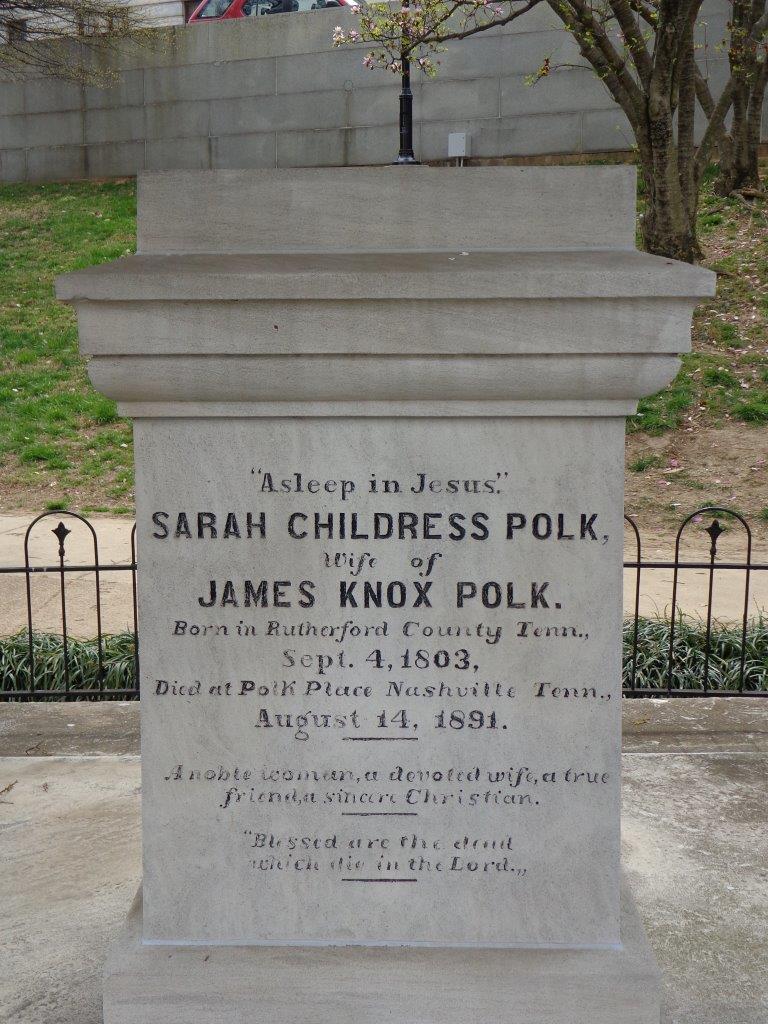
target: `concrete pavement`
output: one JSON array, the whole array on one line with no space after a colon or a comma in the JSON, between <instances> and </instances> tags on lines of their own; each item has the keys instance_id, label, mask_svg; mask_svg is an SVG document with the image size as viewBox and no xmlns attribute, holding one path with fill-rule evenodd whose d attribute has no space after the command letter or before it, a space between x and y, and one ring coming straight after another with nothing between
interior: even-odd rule
<instances>
[{"instance_id":1,"label":"concrete pavement","mask_svg":"<svg viewBox=\"0 0 768 1024\"><path fill-rule=\"evenodd\" d=\"M30 535L28 548L30 565L58 567L58 540L51 532L63 520L71 533L66 539L67 565L92 565L95 561L93 538L87 526L69 517L53 512L37 524ZM133 629L132 583L130 571L110 571L100 572L102 626L104 633L116 633ZM66 587L68 628L71 635L82 638L94 637L97 633L95 575L92 571L68 574ZM31 577L33 627L36 631L62 633L60 575L39 573ZM132 517L93 517L91 521L97 536L99 565L130 564ZM7 636L27 627L26 593L23 574L0 574L0 636ZM25 565L24 534L35 515L0 515L0 567Z\"/></svg>"},{"instance_id":2,"label":"concrete pavement","mask_svg":"<svg viewBox=\"0 0 768 1024\"><path fill-rule=\"evenodd\" d=\"M665 973L666 1001L664 1024L765 1024L768 1019L768 882L766 835L768 812L768 705L760 699L730 698L721 700L625 701L625 730L623 835L624 857L652 945ZM119 928L140 879L138 708L136 704L0 705L0 883L3 940L0 949L0 1023L5 1024L100 1024L100 972L107 944Z\"/></svg>"}]
</instances>

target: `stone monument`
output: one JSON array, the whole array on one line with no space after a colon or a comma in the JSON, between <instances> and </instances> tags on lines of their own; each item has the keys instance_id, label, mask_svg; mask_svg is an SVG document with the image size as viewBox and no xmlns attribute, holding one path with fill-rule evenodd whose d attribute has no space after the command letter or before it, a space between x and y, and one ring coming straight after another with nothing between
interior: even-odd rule
<instances>
[{"instance_id":1,"label":"stone monument","mask_svg":"<svg viewBox=\"0 0 768 1024\"><path fill-rule=\"evenodd\" d=\"M696 300L713 292L714 274L635 250L635 176L632 168L418 168L151 173L139 181L139 255L62 277L57 294L75 306L91 379L135 423L142 707L143 889L105 969L104 1024L659 1024L660 978L630 896L621 884L619 854L622 513L624 417L675 374Z\"/></svg>"}]
</instances>

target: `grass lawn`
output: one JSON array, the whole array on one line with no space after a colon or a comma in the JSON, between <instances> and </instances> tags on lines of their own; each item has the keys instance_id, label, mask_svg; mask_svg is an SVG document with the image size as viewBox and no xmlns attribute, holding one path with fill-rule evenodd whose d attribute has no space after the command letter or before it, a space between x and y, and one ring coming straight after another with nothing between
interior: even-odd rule
<instances>
[{"instance_id":1,"label":"grass lawn","mask_svg":"<svg viewBox=\"0 0 768 1024\"><path fill-rule=\"evenodd\" d=\"M73 311L54 300L53 279L57 274L132 253L135 243L135 190L133 181L122 182L0 186L0 333L2 361L0 372L0 511L69 507L80 511L133 511L131 426L117 417L114 403L94 393L78 353ZM765 467L768 450L768 220L765 205L752 211L734 199L722 200L712 194L710 178L702 200L701 227L706 265L721 271L717 298L700 306L695 317L693 353L684 357L682 372L668 388L641 403L638 415L628 422L628 507L633 511L666 509L672 516L704 503L726 504L768 521L768 491Z\"/></svg>"},{"instance_id":2,"label":"grass lawn","mask_svg":"<svg viewBox=\"0 0 768 1024\"><path fill-rule=\"evenodd\" d=\"M764 204L751 211L735 198L723 200L712 192L714 168L706 180L700 208L699 225L705 265L719 273L717 298L698 306L694 320L693 351L683 357L683 366L675 381L661 392L641 401L637 415L628 421L628 431L658 434L703 421L719 427L731 420L744 423L768 424L768 215L768 208Z\"/></svg>"},{"instance_id":3,"label":"grass lawn","mask_svg":"<svg viewBox=\"0 0 768 1024\"><path fill-rule=\"evenodd\" d=\"M118 418L114 402L94 393L77 350L77 334L74 313L54 299L53 280L57 274L121 256L135 249L135 183L129 182L38 185L8 185L0 188L0 332L2 364L0 374L0 507L4 510L67 507L83 510L132 511L133 474L130 424Z\"/></svg>"}]
</instances>

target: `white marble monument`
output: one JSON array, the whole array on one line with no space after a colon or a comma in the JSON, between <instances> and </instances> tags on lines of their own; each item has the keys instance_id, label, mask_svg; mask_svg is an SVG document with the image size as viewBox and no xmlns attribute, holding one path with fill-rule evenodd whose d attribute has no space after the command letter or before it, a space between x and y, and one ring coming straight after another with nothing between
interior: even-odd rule
<instances>
[{"instance_id":1,"label":"white marble monument","mask_svg":"<svg viewBox=\"0 0 768 1024\"><path fill-rule=\"evenodd\" d=\"M139 182L139 255L59 279L59 296L75 305L92 381L135 421L141 658L144 888L105 970L106 1024L659 1024L660 978L619 871L620 648L624 418L640 398L670 381L689 342L691 309L715 285L712 273L635 251L635 177L630 168L426 168L154 173Z\"/></svg>"}]
</instances>

